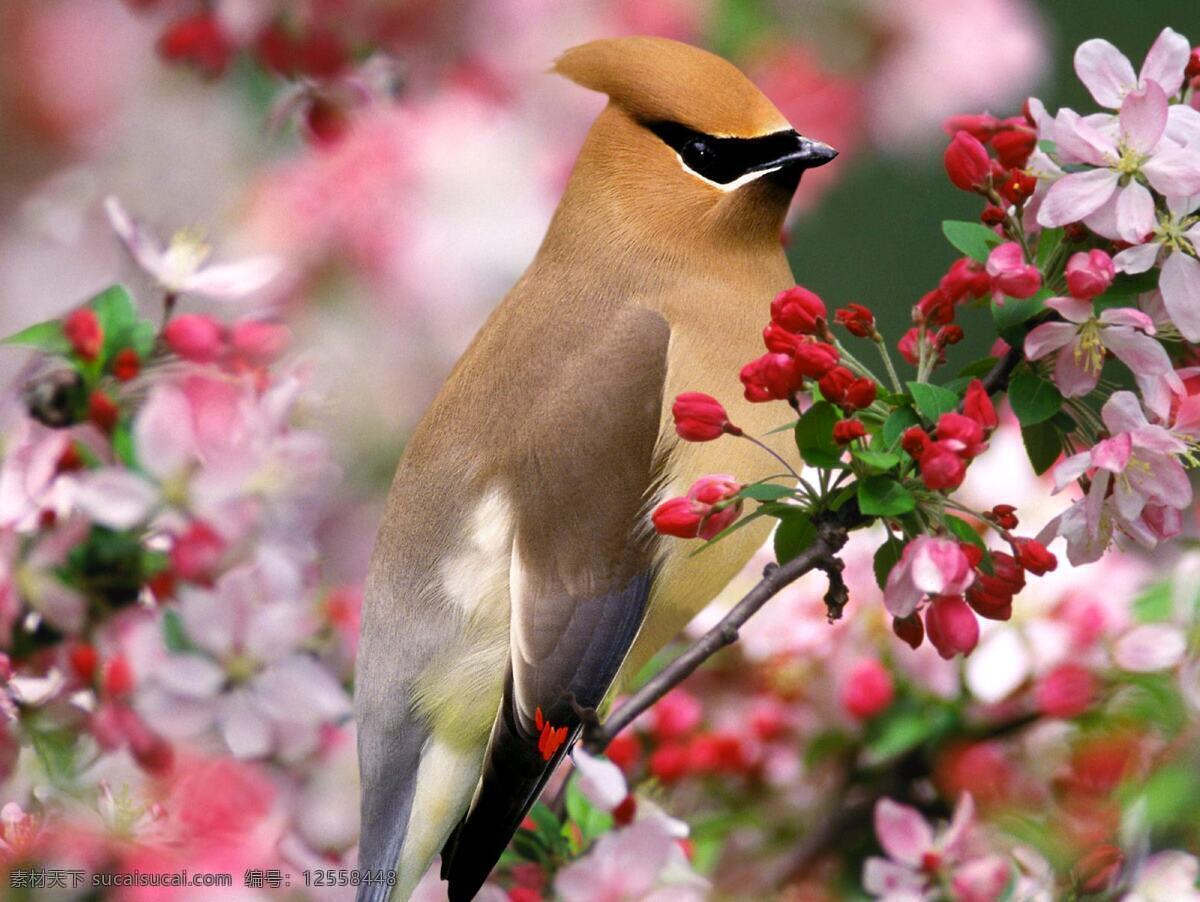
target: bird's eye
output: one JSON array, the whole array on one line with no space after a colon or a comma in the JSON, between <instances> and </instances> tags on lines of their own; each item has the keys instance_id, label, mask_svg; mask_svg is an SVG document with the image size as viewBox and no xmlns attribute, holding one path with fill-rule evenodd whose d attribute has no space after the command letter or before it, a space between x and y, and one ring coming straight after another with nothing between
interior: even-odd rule
<instances>
[{"instance_id":1,"label":"bird's eye","mask_svg":"<svg viewBox=\"0 0 1200 902\"><path fill-rule=\"evenodd\" d=\"M716 150L704 138L694 138L686 143L682 149L681 156L688 166L699 171L706 165L716 160Z\"/></svg>"}]
</instances>

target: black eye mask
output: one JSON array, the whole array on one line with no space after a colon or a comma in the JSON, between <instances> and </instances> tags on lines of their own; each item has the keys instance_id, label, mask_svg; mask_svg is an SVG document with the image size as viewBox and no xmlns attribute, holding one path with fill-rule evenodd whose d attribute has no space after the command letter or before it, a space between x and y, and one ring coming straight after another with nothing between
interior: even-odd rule
<instances>
[{"instance_id":1,"label":"black eye mask","mask_svg":"<svg viewBox=\"0 0 1200 902\"><path fill-rule=\"evenodd\" d=\"M646 127L677 152L687 167L709 181L723 185L731 183L748 174L785 167L814 168L832 160L838 153L826 144L803 137L793 130L781 131L753 138L714 137L673 122L650 122Z\"/></svg>"}]
</instances>

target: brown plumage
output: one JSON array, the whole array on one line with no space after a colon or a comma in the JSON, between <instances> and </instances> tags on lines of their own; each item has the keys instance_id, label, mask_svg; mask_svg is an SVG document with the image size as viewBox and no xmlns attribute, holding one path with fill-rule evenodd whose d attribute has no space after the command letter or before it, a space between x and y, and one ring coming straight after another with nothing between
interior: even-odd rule
<instances>
[{"instance_id":1,"label":"brown plumage","mask_svg":"<svg viewBox=\"0 0 1200 902\"><path fill-rule=\"evenodd\" d=\"M539 722L572 736L579 724L570 700L597 706L723 587L765 538L765 527L745 529L685 564L688 545L654 538L647 513L662 493L680 493L700 474L726 470L747 481L773 473L769 458L738 441L691 445L676 441L668 407L680 390L707 391L726 401L735 422L758 434L773 426L774 412L740 401L739 366L760 353L759 326L767 302L793 281L778 240L784 214L802 169L831 159L832 150L796 136L776 109L731 64L701 50L658 38L621 38L594 42L564 53L555 70L611 97L585 141L570 182L535 260L478 333L411 439L396 475L368 579L357 692L363 799L362 868L398 868L397 895L405 898L440 848L452 900L473 897L567 747L548 743ZM380 898L387 887L361 891L360 898ZM687 156L713 178L692 171Z\"/></svg>"}]
</instances>

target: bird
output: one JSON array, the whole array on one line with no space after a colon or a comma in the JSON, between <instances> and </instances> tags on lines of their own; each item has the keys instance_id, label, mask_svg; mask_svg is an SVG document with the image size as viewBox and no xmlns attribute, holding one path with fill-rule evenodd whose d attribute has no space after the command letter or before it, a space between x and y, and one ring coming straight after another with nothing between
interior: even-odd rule
<instances>
[{"instance_id":1,"label":"bird","mask_svg":"<svg viewBox=\"0 0 1200 902\"><path fill-rule=\"evenodd\" d=\"M692 557L685 541L655 535L649 516L655 504L708 472L731 471L747 482L773 474L772 460L749 442L683 443L675 436L670 408L676 394L690 389L729 399L729 418L760 435L778 424L776 412L741 400L737 371L759 350L761 313L776 294L795 284L780 238L789 204L805 170L833 160L834 148L799 133L746 75L725 59L693 46L654 36L597 39L562 53L551 71L609 98L590 129L535 258L470 343L404 447L384 511L365 583L355 698L362 796L359 856L360 900L406 899L438 855L451 902L473 899L579 732L585 711L602 707L731 580L767 538L766 517Z\"/></svg>"}]
</instances>

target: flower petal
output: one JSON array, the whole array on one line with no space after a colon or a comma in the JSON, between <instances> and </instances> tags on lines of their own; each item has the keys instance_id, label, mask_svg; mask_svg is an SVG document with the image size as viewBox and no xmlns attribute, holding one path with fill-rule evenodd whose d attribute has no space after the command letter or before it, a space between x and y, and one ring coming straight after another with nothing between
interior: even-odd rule
<instances>
[{"instance_id":1,"label":"flower petal","mask_svg":"<svg viewBox=\"0 0 1200 902\"><path fill-rule=\"evenodd\" d=\"M933 844L933 831L920 813L915 808L897 803L887 798L882 798L876 805L874 813L874 825L880 845L893 861L919 868L926 852L931 851Z\"/></svg>"},{"instance_id":2,"label":"flower petal","mask_svg":"<svg viewBox=\"0 0 1200 902\"><path fill-rule=\"evenodd\" d=\"M1200 192L1200 144L1181 147L1163 147L1141 166L1141 170L1155 190L1168 197L1190 196Z\"/></svg>"},{"instance_id":3,"label":"flower petal","mask_svg":"<svg viewBox=\"0 0 1200 902\"><path fill-rule=\"evenodd\" d=\"M1191 50L1188 40L1182 35L1167 26L1158 36L1148 52L1140 71L1139 78L1142 83L1151 81L1157 83L1168 97L1175 95L1182 85Z\"/></svg>"},{"instance_id":4,"label":"flower petal","mask_svg":"<svg viewBox=\"0 0 1200 902\"><path fill-rule=\"evenodd\" d=\"M1046 300L1046 305L1057 311L1070 322L1080 324L1087 322L1094 314L1093 303L1089 300L1084 300L1071 297L1054 297Z\"/></svg>"},{"instance_id":5,"label":"flower petal","mask_svg":"<svg viewBox=\"0 0 1200 902\"><path fill-rule=\"evenodd\" d=\"M1122 669L1134 672L1151 672L1171 668L1181 660L1186 650L1186 640L1180 628L1166 624L1147 624L1135 628L1118 640L1114 649L1114 659Z\"/></svg>"},{"instance_id":6,"label":"flower petal","mask_svg":"<svg viewBox=\"0 0 1200 902\"><path fill-rule=\"evenodd\" d=\"M136 263L145 271L156 276L162 272L164 250L150 232L134 221L117 198L110 195L104 201L105 211L114 230Z\"/></svg>"},{"instance_id":7,"label":"flower petal","mask_svg":"<svg viewBox=\"0 0 1200 902\"><path fill-rule=\"evenodd\" d=\"M1127 248L1114 256L1113 260L1115 271L1133 274L1141 273L1150 269L1156 261L1160 247L1157 242L1149 242Z\"/></svg>"},{"instance_id":8,"label":"flower petal","mask_svg":"<svg viewBox=\"0 0 1200 902\"><path fill-rule=\"evenodd\" d=\"M1151 152L1159 142L1167 125L1168 113L1168 100L1162 89L1156 82L1150 82L1141 88L1128 94L1122 102L1119 115L1120 128L1126 144L1135 151L1143 154Z\"/></svg>"},{"instance_id":9,"label":"flower petal","mask_svg":"<svg viewBox=\"0 0 1200 902\"><path fill-rule=\"evenodd\" d=\"M146 520L158 501L158 491L150 482L130 471L110 467L89 472L79 476L76 502L79 508L97 523L110 528L120 530L128 529Z\"/></svg>"},{"instance_id":10,"label":"flower petal","mask_svg":"<svg viewBox=\"0 0 1200 902\"><path fill-rule=\"evenodd\" d=\"M216 300L236 300L258 291L279 276L283 269L282 262L272 257L255 257L233 263L214 265L205 267L183 280L180 286L184 292Z\"/></svg>"},{"instance_id":11,"label":"flower petal","mask_svg":"<svg viewBox=\"0 0 1200 902\"><path fill-rule=\"evenodd\" d=\"M1108 41L1101 39L1091 39L1081 44L1074 54L1074 67L1076 73L1099 105L1110 108L1118 108L1124 95L1136 84L1136 77L1131 64L1127 57Z\"/></svg>"},{"instance_id":12,"label":"flower petal","mask_svg":"<svg viewBox=\"0 0 1200 902\"><path fill-rule=\"evenodd\" d=\"M1064 109L1059 111L1055 121L1055 134L1059 157L1063 163L1084 163L1096 166L1106 166L1118 157L1119 153L1115 141L1099 128L1070 109ZM1106 116L1107 122L1116 122L1115 117ZM1113 130L1105 124L1101 126L1106 130Z\"/></svg>"},{"instance_id":13,"label":"flower petal","mask_svg":"<svg viewBox=\"0 0 1200 902\"><path fill-rule=\"evenodd\" d=\"M1081 397L1090 393L1098 382L1100 373L1098 369L1093 370L1089 365L1091 357L1082 353L1077 354L1078 346L1075 342L1063 348L1057 353L1053 380L1065 397Z\"/></svg>"},{"instance_id":14,"label":"flower petal","mask_svg":"<svg viewBox=\"0 0 1200 902\"><path fill-rule=\"evenodd\" d=\"M1200 342L1200 262L1182 253L1174 253L1164 262L1159 282L1159 287L1165 307L1182 335L1190 342Z\"/></svg>"},{"instance_id":15,"label":"flower petal","mask_svg":"<svg viewBox=\"0 0 1200 902\"><path fill-rule=\"evenodd\" d=\"M1026 338L1024 348L1026 356L1032 360L1036 360L1070 344L1074 341L1078 331L1077 327L1070 323L1045 323L1032 329Z\"/></svg>"},{"instance_id":16,"label":"flower petal","mask_svg":"<svg viewBox=\"0 0 1200 902\"><path fill-rule=\"evenodd\" d=\"M1132 181L1118 191L1116 213L1118 231L1122 239L1131 243L1140 243L1153 232L1155 225L1155 210L1153 197L1148 189L1136 181Z\"/></svg>"},{"instance_id":17,"label":"flower petal","mask_svg":"<svg viewBox=\"0 0 1200 902\"><path fill-rule=\"evenodd\" d=\"M1116 191L1119 177L1114 171L1107 169L1095 169L1089 171L1069 174L1055 182L1049 189L1038 214L1038 223L1045 227L1056 227L1078 221L1099 209Z\"/></svg>"},{"instance_id":18,"label":"flower petal","mask_svg":"<svg viewBox=\"0 0 1200 902\"><path fill-rule=\"evenodd\" d=\"M570 753L578 774L578 787L591 802L604 810L611 812L626 798L629 792L624 776L620 768L608 759L592 756L579 746Z\"/></svg>"}]
</instances>

